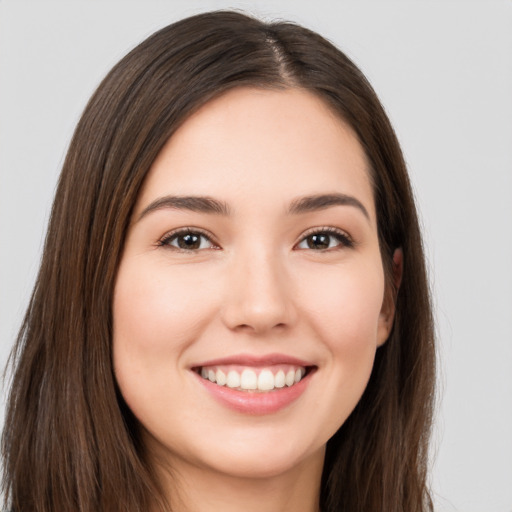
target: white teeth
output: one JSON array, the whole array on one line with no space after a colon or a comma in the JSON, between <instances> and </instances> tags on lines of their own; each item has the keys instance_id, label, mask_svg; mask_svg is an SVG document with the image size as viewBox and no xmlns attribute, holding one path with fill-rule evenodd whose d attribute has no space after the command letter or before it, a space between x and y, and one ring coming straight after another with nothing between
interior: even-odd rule
<instances>
[{"instance_id":1,"label":"white teeth","mask_svg":"<svg viewBox=\"0 0 512 512\"><path fill-rule=\"evenodd\" d=\"M292 386L295 382L295 373L293 370L289 370L286 375L285 378L285 384L288 386Z\"/></svg>"},{"instance_id":2,"label":"white teeth","mask_svg":"<svg viewBox=\"0 0 512 512\"><path fill-rule=\"evenodd\" d=\"M246 369L241 373L240 386L243 389L250 390L254 390L258 388L258 379L256 373L252 370Z\"/></svg>"},{"instance_id":3,"label":"white teeth","mask_svg":"<svg viewBox=\"0 0 512 512\"><path fill-rule=\"evenodd\" d=\"M216 381L218 385L222 386L226 384L227 380L226 374L221 370L217 370L216 375Z\"/></svg>"},{"instance_id":4,"label":"white teeth","mask_svg":"<svg viewBox=\"0 0 512 512\"><path fill-rule=\"evenodd\" d=\"M274 389L275 383L274 376L270 370L262 370L258 377L257 388L262 391L265 391Z\"/></svg>"},{"instance_id":5,"label":"white teeth","mask_svg":"<svg viewBox=\"0 0 512 512\"><path fill-rule=\"evenodd\" d=\"M275 376L274 380L274 384L275 388L281 388L285 386L285 375L283 371L281 370L279 370Z\"/></svg>"},{"instance_id":6,"label":"white teeth","mask_svg":"<svg viewBox=\"0 0 512 512\"><path fill-rule=\"evenodd\" d=\"M279 369L275 375L270 368L264 368L259 370L250 368L245 368L241 373L235 369L230 370L227 368L222 369L213 367L202 367L200 373L203 378L219 385L246 391L269 391L287 386L292 386L300 381L306 372L304 367L284 369Z\"/></svg>"},{"instance_id":7,"label":"white teeth","mask_svg":"<svg viewBox=\"0 0 512 512\"><path fill-rule=\"evenodd\" d=\"M240 387L240 375L237 371L232 370L230 371L229 371L227 376L226 385L231 388L236 388Z\"/></svg>"}]
</instances>

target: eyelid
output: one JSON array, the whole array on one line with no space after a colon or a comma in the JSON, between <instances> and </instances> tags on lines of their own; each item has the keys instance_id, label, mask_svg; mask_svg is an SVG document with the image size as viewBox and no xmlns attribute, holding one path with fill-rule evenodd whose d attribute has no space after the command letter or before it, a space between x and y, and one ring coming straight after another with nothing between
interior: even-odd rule
<instances>
[{"instance_id":1,"label":"eyelid","mask_svg":"<svg viewBox=\"0 0 512 512\"><path fill-rule=\"evenodd\" d=\"M196 252L199 250L192 250L182 249L170 245L169 241L173 238L181 234L185 234L192 233L204 236L212 245L211 249L220 249L220 246L212 233L202 228L191 226L184 226L170 231L165 234L157 241L156 245L159 247L167 247L177 251L190 252ZM347 247L352 247L356 244L353 239L345 230L331 226L318 226L310 228L301 234L293 246L295 248L309 236L321 233L336 235L341 238L340 245Z\"/></svg>"},{"instance_id":2,"label":"eyelid","mask_svg":"<svg viewBox=\"0 0 512 512\"><path fill-rule=\"evenodd\" d=\"M337 235L346 243L340 242L340 245L347 247L354 247L356 244L354 240L350 234L344 230L336 227L330 226L319 226L310 228L301 234L295 243L293 248L295 248L309 236L316 234L322 233L326 233L332 235Z\"/></svg>"},{"instance_id":3,"label":"eyelid","mask_svg":"<svg viewBox=\"0 0 512 512\"><path fill-rule=\"evenodd\" d=\"M170 248L173 250L185 252L198 252L198 250L192 250L182 249L169 245L170 240L178 235L191 233L198 234L203 236L209 240L213 247L210 249L220 249L219 243L218 245L213 234L205 229L192 226L187 226L178 228L172 230L163 235L156 243L157 247L165 247Z\"/></svg>"}]
</instances>

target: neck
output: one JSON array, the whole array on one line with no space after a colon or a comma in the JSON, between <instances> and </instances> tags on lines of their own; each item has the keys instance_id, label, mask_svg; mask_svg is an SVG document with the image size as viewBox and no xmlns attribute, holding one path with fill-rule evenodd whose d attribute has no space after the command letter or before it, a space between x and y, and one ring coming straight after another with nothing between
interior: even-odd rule
<instances>
[{"instance_id":1,"label":"neck","mask_svg":"<svg viewBox=\"0 0 512 512\"><path fill-rule=\"evenodd\" d=\"M291 510L295 512L319 512L320 489L324 455L323 448L320 453L316 453L281 474L258 477L240 477L220 473L174 460L172 470L159 469L161 480L172 507L178 512L209 512L213 510L221 510L225 512L262 512L287 512Z\"/></svg>"}]
</instances>

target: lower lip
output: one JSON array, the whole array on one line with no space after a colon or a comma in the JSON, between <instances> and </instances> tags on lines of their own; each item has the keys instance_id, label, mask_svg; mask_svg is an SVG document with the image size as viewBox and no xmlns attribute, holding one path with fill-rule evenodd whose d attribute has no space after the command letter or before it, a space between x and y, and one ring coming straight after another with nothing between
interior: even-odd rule
<instances>
[{"instance_id":1,"label":"lower lip","mask_svg":"<svg viewBox=\"0 0 512 512\"><path fill-rule=\"evenodd\" d=\"M193 372L200 382L213 397L222 404L231 409L241 413L256 415L270 414L275 413L288 406L298 399L306 389L308 385L313 372L309 373L293 386L275 389L267 392L263 392L241 391L224 386L220 386L208 380Z\"/></svg>"}]
</instances>

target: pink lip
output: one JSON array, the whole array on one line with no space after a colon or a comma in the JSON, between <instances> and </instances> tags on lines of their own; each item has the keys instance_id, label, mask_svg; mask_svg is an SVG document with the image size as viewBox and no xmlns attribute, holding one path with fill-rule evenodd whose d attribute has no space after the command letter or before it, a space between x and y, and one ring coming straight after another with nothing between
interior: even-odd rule
<instances>
[{"instance_id":1,"label":"pink lip","mask_svg":"<svg viewBox=\"0 0 512 512\"><path fill-rule=\"evenodd\" d=\"M267 392L261 392L241 391L224 386L220 386L205 379L195 372L191 372L214 398L222 404L235 411L247 414L260 415L275 413L289 405L300 397L306 389L312 376L312 373L307 374L302 380L293 386L277 389Z\"/></svg>"},{"instance_id":2,"label":"pink lip","mask_svg":"<svg viewBox=\"0 0 512 512\"><path fill-rule=\"evenodd\" d=\"M305 367L310 366L314 366L313 363L283 354L274 353L262 356L258 356L247 354L240 354L206 361L193 365L194 368L209 366L231 365L250 366L258 367L265 366L269 366L281 364L288 364Z\"/></svg>"},{"instance_id":3,"label":"pink lip","mask_svg":"<svg viewBox=\"0 0 512 512\"><path fill-rule=\"evenodd\" d=\"M291 404L301 396L307 388L314 373L313 364L309 362L281 354L271 354L263 356L256 356L244 354L206 361L191 367L193 374L209 393L221 404L237 412L255 415L264 415L278 412ZM201 377L195 369L205 366L236 365L257 367L278 365L281 364L290 364L305 367L309 367L310 371L304 376L300 382L290 387L286 387L266 392L241 391L224 386L220 386Z\"/></svg>"}]
</instances>

